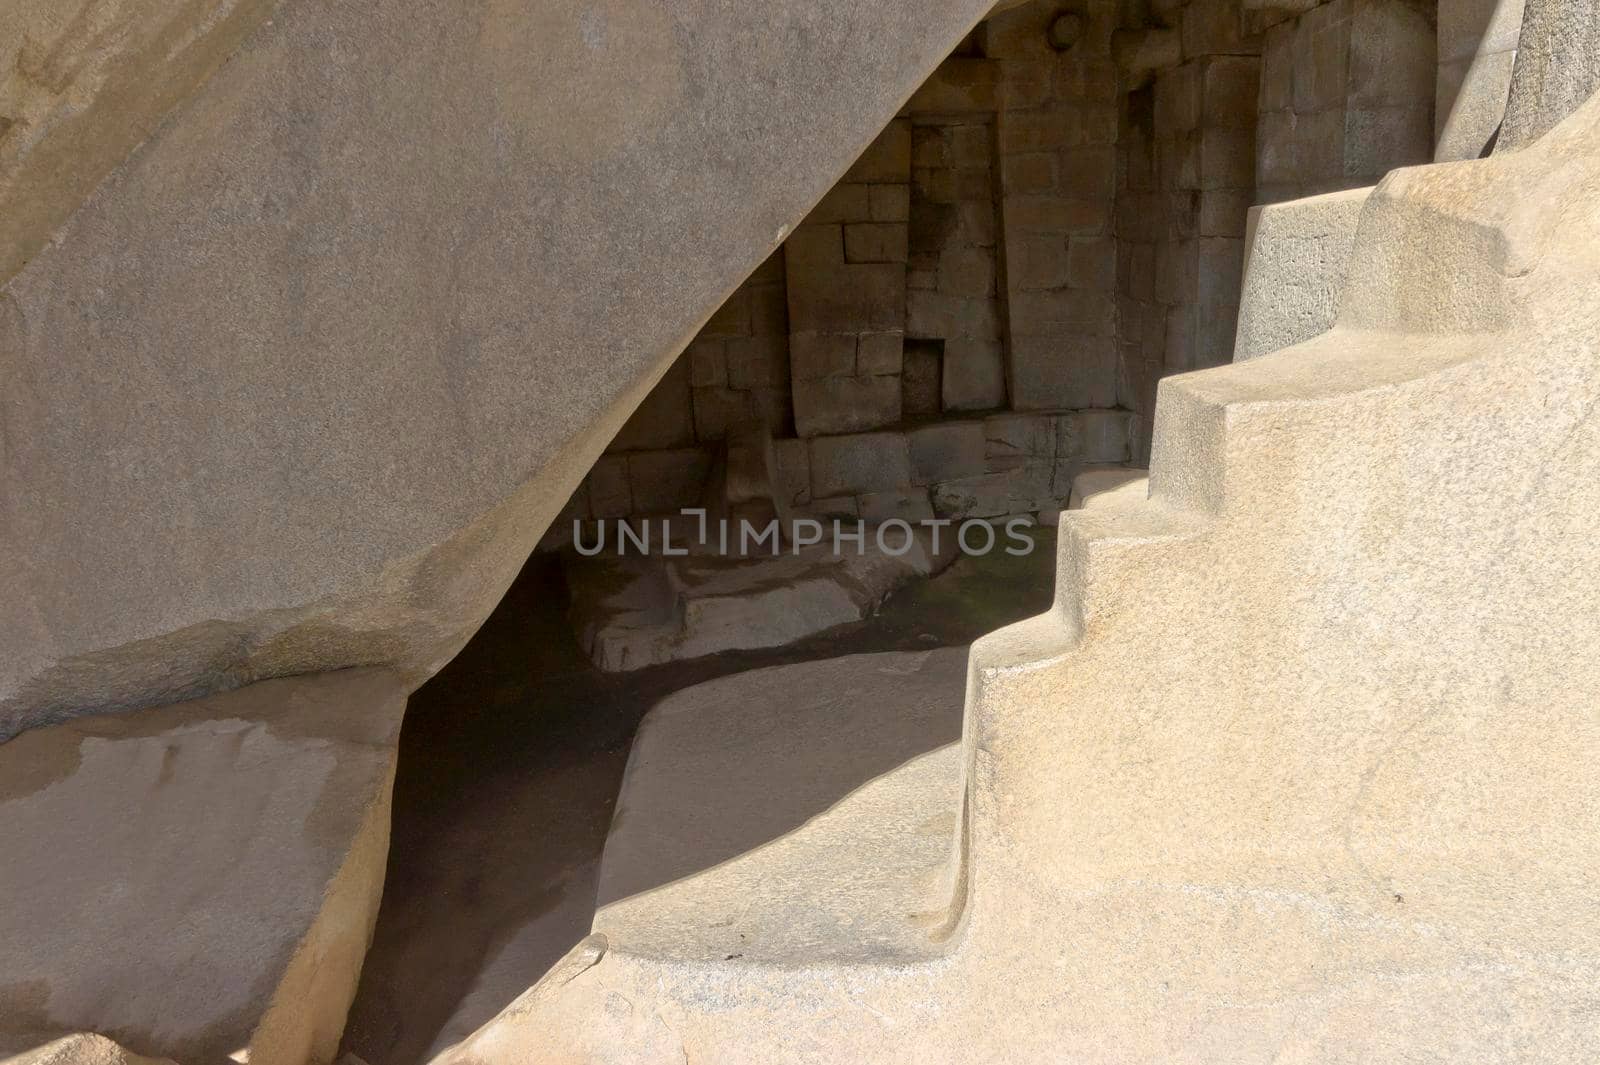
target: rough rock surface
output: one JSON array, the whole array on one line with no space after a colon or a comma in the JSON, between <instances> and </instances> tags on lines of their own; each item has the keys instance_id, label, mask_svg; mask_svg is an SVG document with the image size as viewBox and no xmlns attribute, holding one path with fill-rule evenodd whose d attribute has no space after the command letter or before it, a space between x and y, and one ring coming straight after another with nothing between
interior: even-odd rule
<instances>
[{"instance_id":1,"label":"rough rock surface","mask_svg":"<svg viewBox=\"0 0 1600 1065\"><path fill-rule=\"evenodd\" d=\"M95 1034L79 1033L60 1038L5 1059L6 1065L172 1065L167 1059L155 1059L131 1053L112 1040ZM1 1044L0 1053L10 1053Z\"/></svg>"},{"instance_id":2,"label":"rough rock surface","mask_svg":"<svg viewBox=\"0 0 1600 1065\"><path fill-rule=\"evenodd\" d=\"M1504 123L1495 148L1516 149L1533 142L1586 102L1600 87L1600 0L1526 0Z\"/></svg>"},{"instance_id":3,"label":"rough rock surface","mask_svg":"<svg viewBox=\"0 0 1600 1065\"><path fill-rule=\"evenodd\" d=\"M432 1L287 0L52 232L50 243L0 290L0 585L7 593L0 615L0 735L83 712L154 704L260 678L366 664L394 664L415 682L450 658L490 609L607 440L720 301L775 248L989 5L982 0L898 4L603 0L442 5Z\"/></svg>"},{"instance_id":4,"label":"rough rock surface","mask_svg":"<svg viewBox=\"0 0 1600 1065\"><path fill-rule=\"evenodd\" d=\"M244 1049L253 1065L296 1065L333 1059L375 919L386 865L390 793L406 689L398 676L383 670L352 670L324 675L271 680L216 697L123 715L88 718L27 733L1 746L0 752L0 1035L0 1050L31 1046L58 1035L89 1030L110 1036L136 1053L162 1055L187 1063L218 1062Z\"/></svg>"},{"instance_id":5,"label":"rough rock surface","mask_svg":"<svg viewBox=\"0 0 1600 1065\"><path fill-rule=\"evenodd\" d=\"M165 113L208 77L273 10L274 0L0 0L0 220L0 285L31 259L105 174L161 123Z\"/></svg>"},{"instance_id":6,"label":"rough rock surface","mask_svg":"<svg viewBox=\"0 0 1600 1065\"><path fill-rule=\"evenodd\" d=\"M1435 100L1435 162L1478 158L1494 139L1504 118L1524 11L1524 0L1440 0L1438 7L1438 73Z\"/></svg>"},{"instance_id":7,"label":"rough rock surface","mask_svg":"<svg viewBox=\"0 0 1600 1065\"><path fill-rule=\"evenodd\" d=\"M1315 337L1333 327L1361 212L1372 189L1366 187L1251 208L1246 241L1247 248L1234 356L1236 362L1257 357Z\"/></svg>"}]
</instances>

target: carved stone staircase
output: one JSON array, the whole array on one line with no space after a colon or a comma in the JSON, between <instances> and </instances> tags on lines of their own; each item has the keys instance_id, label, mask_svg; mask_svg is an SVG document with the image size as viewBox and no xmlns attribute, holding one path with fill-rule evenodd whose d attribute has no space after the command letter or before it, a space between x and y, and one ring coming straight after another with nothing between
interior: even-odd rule
<instances>
[{"instance_id":1,"label":"carved stone staircase","mask_svg":"<svg viewBox=\"0 0 1600 1065\"><path fill-rule=\"evenodd\" d=\"M1592 1061L1600 1057L1600 718L1594 694L1600 687L1600 296L1600 99L1518 153L1390 174L1366 204L1339 321L1330 333L1272 356L1163 381L1150 479L1062 518L1055 608L975 644L969 661L959 795L925 800L950 814L943 873L884 892L845 893L867 868L905 868L927 843L917 831L888 833L872 803L841 804L797 835L827 842L789 857L781 880L760 850L732 858L758 874L730 879L727 861L603 904L590 939L496 1020L442 1058L446 1062L1119 1062ZM617 840L628 837L635 796L671 794L643 776L674 771L650 754L665 737L646 734L630 774ZM929 911L928 883L940 884L939 919L890 939L873 939L891 915ZM756 948L742 951L710 924L743 897L761 919L732 925ZM746 749L736 721L702 721L693 742ZM763 741L806 758L806 732ZM798 929L822 915L837 934L826 941ZM900 786L902 766L851 797ZM788 906L762 895L777 883Z\"/></svg>"}]
</instances>

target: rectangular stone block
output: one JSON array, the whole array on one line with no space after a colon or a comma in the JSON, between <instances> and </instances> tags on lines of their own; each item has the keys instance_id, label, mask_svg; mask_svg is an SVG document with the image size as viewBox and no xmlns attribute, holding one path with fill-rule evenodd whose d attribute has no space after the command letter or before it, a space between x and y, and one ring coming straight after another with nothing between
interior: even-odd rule
<instances>
[{"instance_id":1,"label":"rectangular stone block","mask_svg":"<svg viewBox=\"0 0 1600 1065\"><path fill-rule=\"evenodd\" d=\"M1086 198L1111 197L1114 188L1116 171L1116 152L1113 146L1089 146L1060 152L1058 168L1058 189L1064 196Z\"/></svg>"},{"instance_id":2,"label":"rectangular stone block","mask_svg":"<svg viewBox=\"0 0 1600 1065\"><path fill-rule=\"evenodd\" d=\"M938 288L942 292L957 296L976 299L991 297L996 294L996 267L994 254L990 249L952 247L945 250L939 261Z\"/></svg>"},{"instance_id":3,"label":"rectangular stone block","mask_svg":"<svg viewBox=\"0 0 1600 1065\"><path fill-rule=\"evenodd\" d=\"M840 332L891 330L904 328L906 313L905 265L897 263L842 264L828 271L804 272L791 269L789 276L790 329L797 331Z\"/></svg>"},{"instance_id":4,"label":"rectangular stone block","mask_svg":"<svg viewBox=\"0 0 1600 1065\"><path fill-rule=\"evenodd\" d=\"M789 337L791 374L795 381L807 381L833 377L850 377L855 375L858 338L856 333L829 333L799 332Z\"/></svg>"},{"instance_id":5,"label":"rectangular stone block","mask_svg":"<svg viewBox=\"0 0 1600 1065\"><path fill-rule=\"evenodd\" d=\"M683 356L689 360L692 387L723 387L727 385L726 341L701 339L691 343Z\"/></svg>"},{"instance_id":6,"label":"rectangular stone block","mask_svg":"<svg viewBox=\"0 0 1600 1065\"><path fill-rule=\"evenodd\" d=\"M939 516L958 520L970 518L988 518L1027 513L1060 507L1053 493L1051 471L1047 468L1029 468L986 474L941 483L933 487L932 498L934 509Z\"/></svg>"},{"instance_id":7,"label":"rectangular stone block","mask_svg":"<svg viewBox=\"0 0 1600 1065\"><path fill-rule=\"evenodd\" d=\"M1201 238L1198 242L1198 274L1197 297L1201 304L1228 304L1237 306L1240 296L1244 256L1244 242L1242 238Z\"/></svg>"},{"instance_id":8,"label":"rectangular stone block","mask_svg":"<svg viewBox=\"0 0 1600 1065\"><path fill-rule=\"evenodd\" d=\"M814 499L799 510L798 516L820 520L841 519L855 519L860 517L858 497L852 495Z\"/></svg>"},{"instance_id":9,"label":"rectangular stone block","mask_svg":"<svg viewBox=\"0 0 1600 1065\"><path fill-rule=\"evenodd\" d=\"M1262 73L1262 60L1257 56L1217 55L1202 60L1201 75L1202 112L1201 125L1208 128L1254 129L1258 110Z\"/></svg>"},{"instance_id":10,"label":"rectangular stone block","mask_svg":"<svg viewBox=\"0 0 1600 1065\"><path fill-rule=\"evenodd\" d=\"M1390 170L1400 166L1413 165L1432 161L1432 129L1431 112L1425 103L1399 107L1353 108L1345 114L1345 138L1346 150L1339 187L1354 187L1374 183Z\"/></svg>"},{"instance_id":11,"label":"rectangular stone block","mask_svg":"<svg viewBox=\"0 0 1600 1065\"><path fill-rule=\"evenodd\" d=\"M686 448L666 451L636 452L628 456L628 478L632 490L635 513L645 514L662 513L695 506L702 502L712 463L711 451L703 448Z\"/></svg>"},{"instance_id":12,"label":"rectangular stone block","mask_svg":"<svg viewBox=\"0 0 1600 1065\"><path fill-rule=\"evenodd\" d=\"M622 455L603 455L594 465L587 477L589 506L590 515L598 519L612 519L625 517L633 511L633 504L627 469L627 458Z\"/></svg>"},{"instance_id":13,"label":"rectangular stone block","mask_svg":"<svg viewBox=\"0 0 1600 1065\"><path fill-rule=\"evenodd\" d=\"M1061 287L1067 283L1067 238L1060 235L1022 235L1006 245L1006 283L1015 294Z\"/></svg>"},{"instance_id":14,"label":"rectangular stone block","mask_svg":"<svg viewBox=\"0 0 1600 1065\"><path fill-rule=\"evenodd\" d=\"M912 482L920 485L972 476L985 472L985 435L982 421L974 419L938 423L911 430L908 434L909 457Z\"/></svg>"},{"instance_id":15,"label":"rectangular stone block","mask_svg":"<svg viewBox=\"0 0 1600 1065\"><path fill-rule=\"evenodd\" d=\"M1063 465L1068 463L1087 464L1121 463L1130 460L1132 412L1110 409L1076 411L1060 416L1057 427L1057 463Z\"/></svg>"},{"instance_id":16,"label":"rectangular stone block","mask_svg":"<svg viewBox=\"0 0 1600 1065\"><path fill-rule=\"evenodd\" d=\"M966 57L952 57L945 60L913 95L907 106L907 111L914 115L924 114L992 113L997 107L999 83L999 65L990 59Z\"/></svg>"},{"instance_id":17,"label":"rectangular stone block","mask_svg":"<svg viewBox=\"0 0 1600 1065\"><path fill-rule=\"evenodd\" d=\"M1009 194L1022 194L1052 192L1056 190L1056 161L1059 153L1046 151L1006 155L1001 159L1001 187Z\"/></svg>"},{"instance_id":18,"label":"rectangular stone block","mask_svg":"<svg viewBox=\"0 0 1600 1065\"><path fill-rule=\"evenodd\" d=\"M827 276L844 262L843 239L843 226L839 224L812 225L807 223L797 228L783 244L786 263L786 280L791 293L798 283L817 283L818 275Z\"/></svg>"},{"instance_id":19,"label":"rectangular stone block","mask_svg":"<svg viewBox=\"0 0 1600 1065\"><path fill-rule=\"evenodd\" d=\"M861 334L858 340L856 360L857 372L862 375L900 374L902 369L904 335L899 331Z\"/></svg>"},{"instance_id":20,"label":"rectangular stone block","mask_svg":"<svg viewBox=\"0 0 1600 1065\"><path fill-rule=\"evenodd\" d=\"M783 282L751 286L751 331L755 336L787 334L789 330L788 321L787 289Z\"/></svg>"},{"instance_id":21,"label":"rectangular stone block","mask_svg":"<svg viewBox=\"0 0 1600 1065\"><path fill-rule=\"evenodd\" d=\"M893 375L860 377L831 377L818 380L795 380L793 387L793 406L796 429L800 436L810 438L832 433L847 433L877 428L898 422L901 417L901 398L900 377Z\"/></svg>"},{"instance_id":22,"label":"rectangular stone block","mask_svg":"<svg viewBox=\"0 0 1600 1065\"><path fill-rule=\"evenodd\" d=\"M870 493L900 488L912 484L906 436L897 432L876 432L845 435L815 437L810 442L811 489L813 498Z\"/></svg>"},{"instance_id":23,"label":"rectangular stone block","mask_svg":"<svg viewBox=\"0 0 1600 1065\"><path fill-rule=\"evenodd\" d=\"M907 488L898 490L863 494L857 498L859 517L870 524L879 524L896 518L914 525L935 518L927 489Z\"/></svg>"},{"instance_id":24,"label":"rectangular stone block","mask_svg":"<svg viewBox=\"0 0 1600 1065\"><path fill-rule=\"evenodd\" d=\"M902 370L902 415L907 418L936 415L941 411L943 340L907 340L904 347Z\"/></svg>"},{"instance_id":25,"label":"rectangular stone block","mask_svg":"<svg viewBox=\"0 0 1600 1065\"><path fill-rule=\"evenodd\" d=\"M1018 411L1050 410L1113 406L1116 401L1117 348L1114 337L1012 335L1011 406Z\"/></svg>"},{"instance_id":26,"label":"rectangular stone block","mask_svg":"<svg viewBox=\"0 0 1600 1065\"><path fill-rule=\"evenodd\" d=\"M908 257L908 226L904 223L857 223L844 226L845 261L852 263L905 263Z\"/></svg>"},{"instance_id":27,"label":"rectangular stone block","mask_svg":"<svg viewBox=\"0 0 1600 1065\"><path fill-rule=\"evenodd\" d=\"M907 222L910 216L910 188L908 184L876 184L868 186L870 219L875 222Z\"/></svg>"},{"instance_id":28,"label":"rectangular stone block","mask_svg":"<svg viewBox=\"0 0 1600 1065\"><path fill-rule=\"evenodd\" d=\"M858 182L842 182L831 189L806 217L802 225L835 224L865 220L870 218L870 185Z\"/></svg>"},{"instance_id":29,"label":"rectangular stone block","mask_svg":"<svg viewBox=\"0 0 1600 1065\"><path fill-rule=\"evenodd\" d=\"M1107 237L1080 237L1069 238L1067 257L1067 283L1075 288L1104 292L1114 291L1116 284L1117 252L1116 241Z\"/></svg>"},{"instance_id":30,"label":"rectangular stone block","mask_svg":"<svg viewBox=\"0 0 1600 1065\"><path fill-rule=\"evenodd\" d=\"M1154 128L1163 135L1180 133L1198 129L1201 125L1202 105L1200 67L1198 63L1190 62L1162 72L1157 77L1154 88Z\"/></svg>"},{"instance_id":31,"label":"rectangular stone block","mask_svg":"<svg viewBox=\"0 0 1600 1065\"><path fill-rule=\"evenodd\" d=\"M1202 191L1199 199L1198 234L1204 237L1228 237L1241 238L1245 235L1248 212L1254 197L1253 191L1245 189L1234 190L1219 189Z\"/></svg>"},{"instance_id":32,"label":"rectangular stone block","mask_svg":"<svg viewBox=\"0 0 1600 1065\"><path fill-rule=\"evenodd\" d=\"M971 299L935 291L912 290L907 295L907 317L905 330L907 335L929 338L979 337L999 340L1001 333L1000 322L995 300L988 299Z\"/></svg>"},{"instance_id":33,"label":"rectangular stone block","mask_svg":"<svg viewBox=\"0 0 1600 1065\"><path fill-rule=\"evenodd\" d=\"M1427 108L1434 91L1438 65L1438 34L1432 12L1406 0L1363 0L1352 8L1346 104L1353 109L1374 109L1389 106Z\"/></svg>"},{"instance_id":34,"label":"rectangular stone block","mask_svg":"<svg viewBox=\"0 0 1600 1065\"><path fill-rule=\"evenodd\" d=\"M999 472L1029 466L1053 466L1056 453L1056 416L1045 414L997 414L983 420L985 443L985 472Z\"/></svg>"},{"instance_id":35,"label":"rectangular stone block","mask_svg":"<svg viewBox=\"0 0 1600 1065\"><path fill-rule=\"evenodd\" d=\"M788 337L783 334L777 334L727 340L727 383L732 389L746 390L787 385L790 375L788 352Z\"/></svg>"},{"instance_id":36,"label":"rectangular stone block","mask_svg":"<svg viewBox=\"0 0 1600 1065\"><path fill-rule=\"evenodd\" d=\"M1064 332L1104 336L1112 336L1115 330L1115 302L1108 293L1071 289L1058 289L1044 292L1013 292L1009 298L1012 331L1035 335L1045 335Z\"/></svg>"},{"instance_id":37,"label":"rectangular stone block","mask_svg":"<svg viewBox=\"0 0 1600 1065\"><path fill-rule=\"evenodd\" d=\"M776 439L772 443L773 468L772 475L774 493L779 503L788 506L796 506L808 503L810 497L809 445L807 441L795 438Z\"/></svg>"},{"instance_id":38,"label":"rectangular stone block","mask_svg":"<svg viewBox=\"0 0 1600 1065\"><path fill-rule=\"evenodd\" d=\"M1168 372L1176 373L1186 372L1195 368L1195 338L1196 306L1190 302L1169 308L1166 316L1163 366Z\"/></svg>"},{"instance_id":39,"label":"rectangular stone block","mask_svg":"<svg viewBox=\"0 0 1600 1065\"><path fill-rule=\"evenodd\" d=\"M1104 232L1109 222L1110 202L1103 198L1076 198L1052 196L1020 196L1007 199L1001 206L1007 232L1056 233L1066 234Z\"/></svg>"},{"instance_id":40,"label":"rectangular stone block","mask_svg":"<svg viewBox=\"0 0 1600 1065\"><path fill-rule=\"evenodd\" d=\"M949 166L949 146L944 134L944 127L940 125L913 125L912 133L912 168L943 168Z\"/></svg>"},{"instance_id":41,"label":"rectangular stone block","mask_svg":"<svg viewBox=\"0 0 1600 1065\"><path fill-rule=\"evenodd\" d=\"M1254 183L1256 142L1255 129L1224 129L1210 128L1202 131L1200 142L1200 189L1250 188Z\"/></svg>"},{"instance_id":42,"label":"rectangular stone block","mask_svg":"<svg viewBox=\"0 0 1600 1065\"><path fill-rule=\"evenodd\" d=\"M1293 109L1294 99L1293 44L1294 22L1286 22L1273 27L1265 34L1257 107L1258 112Z\"/></svg>"},{"instance_id":43,"label":"rectangular stone block","mask_svg":"<svg viewBox=\"0 0 1600 1065\"><path fill-rule=\"evenodd\" d=\"M734 390L723 387L705 387L693 389L692 406L696 440L702 443L723 440L730 429L749 424L759 420L760 414L753 405L753 395L750 391Z\"/></svg>"},{"instance_id":44,"label":"rectangular stone block","mask_svg":"<svg viewBox=\"0 0 1600 1065\"><path fill-rule=\"evenodd\" d=\"M957 206L959 223L958 238L973 246L983 248L993 248L996 243L996 230L995 209L993 203L987 201L978 203L965 203Z\"/></svg>"},{"instance_id":45,"label":"rectangular stone block","mask_svg":"<svg viewBox=\"0 0 1600 1065\"><path fill-rule=\"evenodd\" d=\"M978 411L995 409L1005 404L1006 394L1003 350L999 339L959 336L946 338L942 365L941 404L944 411Z\"/></svg>"},{"instance_id":46,"label":"rectangular stone block","mask_svg":"<svg viewBox=\"0 0 1600 1065\"><path fill-rule=\"evenodd\" d=\"M1260 37L1252 37L1242 19L1238 0L1194 0L1183 9L1181 26L1184 56L1229 55L1260 52Z\"/></svg>"},{"instance_id":47,"label":"rectangular stone block","mask_svg":"<svg viewBox=\"0 0 1600 1065\"><path fill-rule=\"evenodd\" d=\"M1347 95L1352 0L1334 0L1308 12L1297 22L1291 46L1295 111L1304 114L1335 106L1342 107Z\"/></svg>"}]
</instances>

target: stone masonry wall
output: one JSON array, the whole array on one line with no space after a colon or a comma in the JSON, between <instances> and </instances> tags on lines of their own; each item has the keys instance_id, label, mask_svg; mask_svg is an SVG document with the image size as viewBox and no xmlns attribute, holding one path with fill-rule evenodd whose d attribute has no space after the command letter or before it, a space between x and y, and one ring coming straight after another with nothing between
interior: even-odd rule
<instances>
[{"instance_id":1,"label":"stone masonry wall","mask_svg":"<svg viewBox=\"0 0 1600 1065\"><path fill-rule=\"evenodd\" d=\"M1435 4L1412 0L1333 0L1265 32L1257 184L1257 202L1267 203L1370 185L1394 167L1432 161L1434 138L1434 93L1438 76Z\"/></svg>"},{"instance_id":2,"label":"stone masonry wall","mask_svg":"<svg viewBox=\"0 0 1600 1065\"><path fill-rule=\"evenodd\" d=\"M621 433L569 507L569 516L601 518L664 512L702 502L729 430L756 424L771 434L780 498L801 512L882 518L928 514L986 516L1049 509L1066 499L1069 475L1087 463L1145 463L1159 378L1230 361L1234 346L1248 209L1255 204L1370 183L1392 168L1430 158L1437 49L1433 0L1034 0L989 18L938 69L775 254L712 319Z\"/></svg>"},{"instance_id":3,"label":"stone masonry wall","mask_svg":"<svg viewBox=\"0 0 1600 1065\"><path fill-rule=\"evenodd\" d=\"M1237 317L1247 215L1255 194L1256 108L1260 74L1259 42L1237 8L1193 5L1181 11L1181 62L1153 72L1151 82L1128 94L1124 101L1117 208L1119 267L1117 280L1120 353L1119 403L1143 415L1134 449L1136 462L1146 459L1157 382L1163 376L1221 364L1231 360Z\"/></svg>"},{"instance_id":4,"label":"stone masonry wall","mask_svg":"<svg viewBox=\"0 0 1600 1065\"><path fill-rule=\"evenodd\" d=\"M1114 295L1117 255L1112 228L1117 136L1117 74L1109 53L1119 5L1113 0L1090 0L1074 5L1029 4L1005 12L988 22L987 50L998 65L1001 87L998 133L1006 301L1008 305L1009 385L1013 408L1021 410L1112 407L1117 401L1116 313Z\"/></svg>"}]
</instances>

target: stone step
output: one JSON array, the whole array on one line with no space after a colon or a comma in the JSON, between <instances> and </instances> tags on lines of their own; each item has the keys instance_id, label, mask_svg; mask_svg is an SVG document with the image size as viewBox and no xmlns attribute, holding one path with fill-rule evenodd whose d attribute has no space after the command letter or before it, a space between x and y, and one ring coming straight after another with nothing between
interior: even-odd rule
<instances>
[{"instance_id":1,"label":"stone step","mask_svg":"<svg viewBox=\"0 0 1600 1065\"><path fill-rule=\"evenodd\" d=\"M967 650L862 655L765 669L709 682L677 693L647 715L635 740L601 869L595 931L605 933L613 950L682 962L864 961L935 954L950 906L961 789L959 755Z\"/></svg>"},{"instance_id":2,"label":"stone step","mask_svg":"<svg viewBox=\"0 0 1600 1065\"><path fill-rule=\"evenodd\" d=\"M888 551L879 546L873 528L867 528L861 548L845 540L837 552L831 540L794 551L786 543L778 555L737 559L697 550L684 557L611 553L585 557L569 551L565 565L579 642L601 670L619 672L726 651L784 646L819 632L868 617L886 597L908 580L936 575L954 559L954 533L941 536L937 553L927 529L915 528L908 543L904 529L886 531Z\"/></svg>"}]
</instances>

